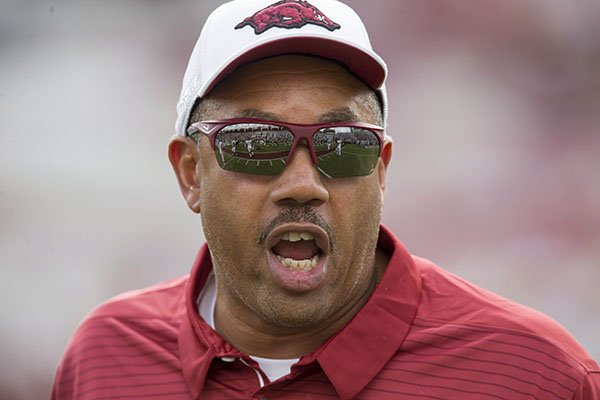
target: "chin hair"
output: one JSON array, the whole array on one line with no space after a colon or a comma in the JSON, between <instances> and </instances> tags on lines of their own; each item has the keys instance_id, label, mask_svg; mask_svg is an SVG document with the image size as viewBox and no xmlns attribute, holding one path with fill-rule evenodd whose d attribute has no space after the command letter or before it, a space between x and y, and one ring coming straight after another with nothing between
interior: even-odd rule
<instances>
[{"instance_id":1,"label":"chin hair","mask_svg":"<svg viewBox=\"0 0 600 400\"><path fill-rule=\"evenodd\" d=\"M309 309L302 307L294 307L293 305L278 303L277 307L273 301L268 301L258 305L263 307L259 310L254 310L261 320L269 325L295 329L302 328L304 329L318 324L327 318L329 314L329 310L325 309L318 305Z\"/></svg>"}]
</instances>

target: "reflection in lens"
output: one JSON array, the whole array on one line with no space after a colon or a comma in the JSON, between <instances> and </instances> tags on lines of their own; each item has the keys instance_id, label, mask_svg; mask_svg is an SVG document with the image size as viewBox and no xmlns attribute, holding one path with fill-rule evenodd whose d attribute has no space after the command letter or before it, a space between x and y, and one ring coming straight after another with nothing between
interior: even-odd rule
<instances>
[{"instance_id":1,"label":"reflection in lens","mask_svg":"<svg viewBox=\"0 0 600 400\"><path fill-rule=\"evenodd\" d=\"M313 136L313 142L318 161L318 169L326 176L334 178L338 178L356 176L364 176L372 173L377 163L379 156L379 142L376 134L369 130L361 128L347 127L330 127L322 129Z\"/></svg>"},{"instance_id":2,"label":"reflection in lens","mask_svg":"<svg viewBox=\"0 0 600 400\"><path fill-rule=\"evenodd\" d=\"M241 123L229 125L220 130L215 139L215 154L220 166L226 170L261 175L278 175L284 168L286 159L293 142L293 135L286 129L276 125L252 123Z\"/></svg>"}]
</instances>

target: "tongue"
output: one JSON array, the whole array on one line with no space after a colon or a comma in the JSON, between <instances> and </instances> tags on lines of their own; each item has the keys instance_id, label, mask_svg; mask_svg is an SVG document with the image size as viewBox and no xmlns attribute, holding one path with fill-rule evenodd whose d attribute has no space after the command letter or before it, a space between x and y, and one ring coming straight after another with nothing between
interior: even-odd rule
<instances>
[{"instance_id":1,"label":"tongue","mask_svg":"<svg viewBox=\"0 0 600 400\"><path fill-rule=\"evenodd\" d=\"M313 240L303 240L295 242L285 241L287 240L281 240L271 249L276 254L284 258L289 258L297 260L311 259L312 257L320 252L319 248Z\"/></svg>"}]
</instances>

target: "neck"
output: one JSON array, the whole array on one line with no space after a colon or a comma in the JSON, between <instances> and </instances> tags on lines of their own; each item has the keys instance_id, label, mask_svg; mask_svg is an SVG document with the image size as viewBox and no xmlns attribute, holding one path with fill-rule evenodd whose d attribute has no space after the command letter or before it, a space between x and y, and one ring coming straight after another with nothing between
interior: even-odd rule
<instances>
[{"instance_id":1,"label":"neck","mask_svg":"<svg viewBox=\"0 0 600 400\"><path fill-rule=\"evenodd\" d=\"M283 359L298 358L315 350L330 337L342 329L360 310L367 302L384 272L389 259L383 252L377 250L372 277L359 296L338 310L325 321L311 326L290 328L267 323L263 321L243 304L234 301L227 297L217 295L217 302L215 312L215 328L223 338L245 354L274 359Z\"/></svg>"}]
</instances>

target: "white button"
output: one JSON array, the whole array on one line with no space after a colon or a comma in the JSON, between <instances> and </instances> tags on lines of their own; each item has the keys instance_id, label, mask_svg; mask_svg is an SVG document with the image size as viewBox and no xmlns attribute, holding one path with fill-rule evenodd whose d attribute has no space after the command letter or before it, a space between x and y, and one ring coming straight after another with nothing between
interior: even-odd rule
<instances>
[{"instance_id":1,"label":"white button","mask_svg":"<svg viewBox=\"0 0 600 400\"><path fill-rule=\"evenodd\" d=\"M233 357L221 357L221 360L225 362L234 362L235 360L235 358Z\"/></svg>"}]
</instances>

